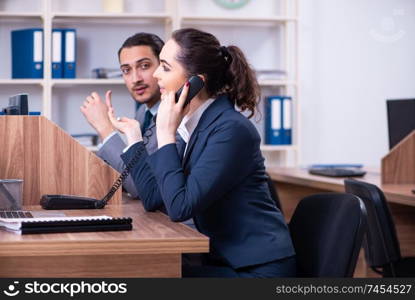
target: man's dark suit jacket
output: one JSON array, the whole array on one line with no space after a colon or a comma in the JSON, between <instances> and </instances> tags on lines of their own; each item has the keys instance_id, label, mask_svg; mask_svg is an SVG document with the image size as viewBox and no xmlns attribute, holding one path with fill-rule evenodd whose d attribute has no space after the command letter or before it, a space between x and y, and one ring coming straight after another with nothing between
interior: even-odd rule
<instances>
[{"instance_id":1,"label":"man's dark suit jacket","mask_svg":"<svg viewBox=\"0 0 415 300\"><path fill-rule=\"evenodd\" d=\"M132 176L136 185L140 187L139 196L146 210L151 211L158 209L164 204L172 221L182 221L193 217L198 230L210 238L211 245L210 254L213 258L221 260L234 268L260 264L295 255L289 233L283 217L271 199L266 181L264 162L260 149L260 137L254 125L245 117L234 109L234 106L226 95L221 95L205 111L191 137L183 160L179 157L176 144L167 144L149 156L145 151L132 171ZM142 141L132 146L121 158L127 163L132 158L137 150L144 147Z\"/></svg>"}]
</instances>

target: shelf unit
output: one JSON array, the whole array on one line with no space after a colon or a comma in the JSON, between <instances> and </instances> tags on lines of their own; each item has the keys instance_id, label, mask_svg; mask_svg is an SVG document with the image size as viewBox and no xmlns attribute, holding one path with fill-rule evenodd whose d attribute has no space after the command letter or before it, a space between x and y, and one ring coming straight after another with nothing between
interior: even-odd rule
<instances>
[{"instance_id":1,"label":"shelf unit","mask_svg":"<svg viewBox=\"0 0 415 300\"><path fill-rule=\"evenodd\" d=\"M298 0L269 0L261 1L275 10L271 13L267 6L262 13L251 13L259 10L248 7L244 10L227 10L219 8L213 1L197 0L159 0L139 1L149 9L143 10L132 0L124 0L125 13L111 13L102 11L99 0L84 1L76 0L72 1L56 0L35 0L30 4L38 7L32 11L18 11L18 4L10 4L24 0L3 0L6 4L0 5L0 36L3 24L23 21L34 23L33 27L40 23L44 31L44 79L12 79L6 74L0 74L0 86L16 87L16 92L22 92L26 86L33 86L41 92L40 98L42 114L54 121L54 112L59 105L67 98L68 93L80 93L75 102L82 98L81 90L87 96L89 90L111 88L117 89L126 97L130 97L126 91L122 92L124 84L122 79L91 79L86 69L94 67L93 62L88 65L87 58L95 59L93 48L78 52L78 69L82 68L82 58L85 57L85 68L78 73L79 79L51 79L51 28L56 27L66 27L85 28L90 30L89 36L85 35L84 40L89 41L93 31L103 31L116 27L112 30L137 32L148 26L156 28L157 32L152 31L167 40L172 31L185 26L190 26L211 32L225 45L234 44L240 46L254 66L262 64L258 69L269 67L259 59L265 55L275 60L273 68L277 66L288 73L286 77L278 79L258 79L263 95L280 94L290 95L293 100L293 145L262 145L261 149L266 159L267 165L298 165L299 133L298 68ZM116 51L122 42L130 33L122 32L119 38L121 42L113 46L108 60L115 60L108 64L116 64ZM233 40L215 34L219 27L224 32L230 32L229 36L234 36ZM275 39L276 43L270 43L257 47L262 40L269 40L266 38ZM263 131L263 117L261 122L254 122L260 132ZM84 119L80 114L68 119ZM57 121L64 129L71 131L69 124L65 127ZM255 6L257 1L251 1L248 5ZM120 103L132 102L128 105L132 108L133 102L129 100ZM81 28L78 32L78 37L82 37ZM260 40L251 42L257 35ZM0 92L2 98L9 96ZM240 29L242 34L233 33ZM64 113L59 107L60 116ZM102 40L95 43L105 44ZM242 38L246 31L247 37ZM78 7L83 9L77 11Z\"/></svg>"},{"instance_id":2,"label":"shelf unit","mask_svg":"<svg viewBox=\"0 0 415 300\"><path fill-rule=\"evenodd\" d=\"M0 17L3 18L42 18L43 16L44 15L40 13L20 12L22 13L12 12L1 12L0 10Z\"/></svg>"},{"instance_id":3,"label":"shelf unit","mask_svg":"<svg viewBox=\"0 0 415 300\"><path fill-rule=\"evenodd\" d=\"M44 80L40 79L0 79L0 86L3 85L43 85Z\"/></svg>"},{"instance_id":4,"label":"shelf unit","mask_svg":"<svg viewBox=\"0 0 415 300\"><path fill-rule=\"evenodd\" d=\"M194 16L182 15L181 18L182 22L201 22L205 21L214 22L227 22L231 23L235 22L254 23L277 23L279 24L287 22L297 21L297 18L291 17L273 16L275 17L260 17L238 16L202 16L204 15L198 16Z\"/></svg>"}]
</instances>

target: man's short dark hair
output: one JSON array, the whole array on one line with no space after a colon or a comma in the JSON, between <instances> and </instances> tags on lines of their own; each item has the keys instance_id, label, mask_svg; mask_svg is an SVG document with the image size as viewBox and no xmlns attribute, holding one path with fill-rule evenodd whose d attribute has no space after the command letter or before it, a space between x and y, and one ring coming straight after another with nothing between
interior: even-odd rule
<instances>
[{"instance_id":1,"label":"man's short dark hair","mask_svg":"<svg viewBox=\"0 0 415 300\"><path fill-rule=\"evenodd\" d=\"M156 35L151 33L140 32L133 35L126 39L121 47L118 51L118 58L120 58L120 54L122 50L122 49L137 46L149 46L152 50L154 54L157 58L158 59L162 48L164 45L164 43L162 39Z\"/></svg>"}]
</instances>

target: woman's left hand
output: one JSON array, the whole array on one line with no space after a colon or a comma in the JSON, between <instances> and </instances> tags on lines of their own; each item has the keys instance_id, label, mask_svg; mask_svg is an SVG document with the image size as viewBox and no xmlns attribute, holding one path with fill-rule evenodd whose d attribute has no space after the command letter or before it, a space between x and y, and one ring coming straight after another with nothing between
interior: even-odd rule
<instances>
[{"instance_id":1,"label":"woman's left hand","mask_svg":"<svg viewBox=\"0 0 415 300\"><path fill-rule=\"evenodd\" d=\"M175 101L175 92L168 92L163 96L158 110L156 123L157 131L158 147L160 148L167 144L175 143L177 129L179 126L184 116L189 110L189 104L187 107L183 108L184 103L188 93L189 88L189 84L187 81L184 86L181 94L177 103Z\"/></svg>"}]
</instances>

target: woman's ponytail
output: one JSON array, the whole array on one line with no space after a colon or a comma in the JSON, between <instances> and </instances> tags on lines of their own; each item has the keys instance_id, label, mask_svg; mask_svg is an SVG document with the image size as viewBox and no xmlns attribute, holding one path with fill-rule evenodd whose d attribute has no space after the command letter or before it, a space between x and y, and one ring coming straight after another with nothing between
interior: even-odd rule
<instances>
[{"instance_id":1,"label":"woman's ponytail","mask_svg":"<svg viewBox=\"0 0 415 300\"><path fill-rule=\"evenodd\" d=\"M243 53L239 47L231 45L226 48L231 58L228 69L227 92L229 96L242 111L248 110L251 112L248 118L253 117L260 95L260 89L254 72L248 63Z\"/></svg>"}]
</instances>

